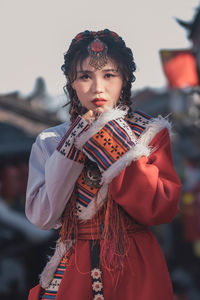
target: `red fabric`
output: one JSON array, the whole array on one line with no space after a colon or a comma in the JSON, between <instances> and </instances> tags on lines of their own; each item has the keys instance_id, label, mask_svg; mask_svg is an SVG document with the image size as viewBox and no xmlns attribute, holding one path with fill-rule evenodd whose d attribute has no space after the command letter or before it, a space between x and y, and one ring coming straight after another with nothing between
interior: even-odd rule
<instances>
[{"instance_id":1,"label":"red fabric","mask_svg":"<svg viewBox=\"0 0 200 300\"><path fill-rule=\"evenodd\" d=\"M185 51L187 50L163 50L160 52L161 56L163 67L164 72L168 80L169 86L172 87L183 88L189 86L194 86L198 85L198 76L196 66L195 59L193 55L190 51L191 50Z\"/></svg>"},{"instance_id":2,"label":"red fabric","mask_svg":"<svg viewBox=\"0 0 200 300\"><path fill-rule=\"evenodd\" d=\"M124 299L129 300L133 300L133 297L138 300L172 300L173 298L171 284L164 258L157 241L150 231L146 231L133 234L130 239L130 245L129 254L125 264L123 272L117 282L117 288L115 287L116 279L113 280L109 272L102 267L102 274L104 294L104 300L120 300ZM69 265L66 270L57 295L56 300L65 300L63 299L78 300L83 299L92 300L93 298L91 285L89 241L79 240L76 251L70 258ZM37 286L35 290L33 289L28 299L29 300L39 300L39 286Z\"/></svg>"},{"instance_id":3,"label":"red fabric","mask_svg":"<svg viewBox=\"0 0 200 300\"><path fill-rule=\"evenodd\" d=\"M164 128L153 140L151 145L156 147L156 149L149 158L143 157L136 162L134 162L117 176L110 185L110 189L113 199L118 203L137 221L141 224L148 225L154 225L164 223L171 221L178 211L177 204L179 198L180 188L180 182L173 167L168 131ZM127 258L125 259L123 272L116 281L116 277L112 278L111 274L102 266L102 273L104 296L104 300L131 300L135 299L140 300L173 300L173 295L171 283L164 257L156 239L149 229L133 233L129 237L130 244ZM78 240L77 247L74 253L72 253L57 295L56 300L61 300L65 299L76 300L84 299L91 300L93 299L90 273L91 269L89 244L89 240ZM38 288L30 295L29 300L38 300Z\"/></svg>"},{"instance_id":4,"label":"red fabric","mask_svg":"<svg viewBox=\"0 0 200 300\"><path fill-rule=\"evenodd\" d=\"M178 211L178 207L177 205L180 195L181 183L174 169L170 144L169 134L167 129L164 129L158 133L151 143L151 145L155 149L149 158L143 156L121 172L117 177L115 177L110 186L110 191L115 201L125 209L138 223L151 226L152 225L157 225L170 222L174 218Z\"/></svg>"},{"instance_id":5,"label":"red fabric","mask_svg":"<svg viewBox=\"0 0 200 300\"><path fill-rule=\"evenodd\" d=\"M37 300L35 299L39 300L39 297L42 290L41 286L38 284L38 285L31 289L29 293L28 300Z\"/></svg>"},{"instance_id":6,"label":"red fabric","mask_svg":"<svg viewBox=\"0 0 200 300\"><path fill-rule=\"evenodd\" d=\"M104 220L104 215L102 212L102 216L96 218L94 217L93 219L89 220L86 222L79 221L78 226L78 239L81 240L94 240L101 239L102 237L102 230L100 225ZM130 221L125 224L128 235L132 234L139 231L143 231L149 229L149 227L147 226L141 225L136 223L132 221L130 223ZM98 223L97 221L98 218Z\"/></svg>"}]
</instances>

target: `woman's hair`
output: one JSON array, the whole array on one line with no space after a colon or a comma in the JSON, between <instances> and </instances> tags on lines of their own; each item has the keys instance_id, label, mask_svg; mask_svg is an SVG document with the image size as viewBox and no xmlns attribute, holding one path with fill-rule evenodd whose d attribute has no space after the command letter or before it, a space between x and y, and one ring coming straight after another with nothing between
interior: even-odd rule
<instances>
[{"instance_id":1,"label":"woman's hair","mask_svg":"<svg viewBox=\"0 0 200 300\"><path fill-rule=\"evenodd\" d=\"M82 65L83 61L89 56L88 45L97 38L104 43L108 47L107 52L107 57L113 60L122 76L124 83L121 96L118 104L127 105L129 108L129 114L131 111L131 90L132 84L135 80L134 74L136 67L131 49L127 47L125 43L122 38L118 36L115 32L106 29L104 30L96 32L87 30L83 32L78 34L72 41L68 50L64 55L64 63L61 68L65 75L67 80L64 90L69 95L70 101L70 108L69 110L71 117L72 122L79 114L81 115L85 113L86 111L82 106L80 102L77 97L76 92L71 85L77 76L77 66L78 64Z\"/></svg>"}]
</instances>

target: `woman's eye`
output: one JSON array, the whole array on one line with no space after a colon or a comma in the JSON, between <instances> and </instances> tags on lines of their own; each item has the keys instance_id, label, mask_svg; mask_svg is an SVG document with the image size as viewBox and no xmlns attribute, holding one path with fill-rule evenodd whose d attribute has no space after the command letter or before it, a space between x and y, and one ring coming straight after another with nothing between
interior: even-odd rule
<instances>
[{"instance_id":1,"label":"woman's eye","mask_svg":"<svg viewBox=\"0 0 200 300\"><path fill-rule=\"evenodd\" d=\"M87 74L85 74L81 76L80 79L88 79L89 77L89 75Z\"/></svg>"},{"instance_id":2,"label":"woman's eye","mask_svg":"<svg viewBox=\"0 0 200 300\"><path fill-rule=\"evenodd\" d=\"M110 73L106 74L105 75L106 78L114 77L114 75Z\"/></svg>"}]
</instances>

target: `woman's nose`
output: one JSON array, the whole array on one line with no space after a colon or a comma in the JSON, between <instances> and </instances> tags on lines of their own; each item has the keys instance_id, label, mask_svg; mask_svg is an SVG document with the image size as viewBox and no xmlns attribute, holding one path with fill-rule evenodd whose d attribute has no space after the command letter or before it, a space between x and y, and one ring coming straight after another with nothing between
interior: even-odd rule
<instances>
[{"instance_id":1,"label":"woman's nose","mask_svg":"<svg viewBox=\"0 0 200 300\"><path fill-rule=\"evenodd\" d=\"M93 80L92 89L93 93L98 94L102 93L103 91L103 83L101 79L96 78L96 79Z\"/></svg>"}]
</instances>

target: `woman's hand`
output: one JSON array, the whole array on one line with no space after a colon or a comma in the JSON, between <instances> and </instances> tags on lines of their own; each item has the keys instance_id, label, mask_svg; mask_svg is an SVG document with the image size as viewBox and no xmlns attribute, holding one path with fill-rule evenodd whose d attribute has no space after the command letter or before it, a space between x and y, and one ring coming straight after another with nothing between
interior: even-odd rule
<instances>
[{"instance_id":1,"label":"woman's hand","mask_svg":"<svg viewBox=\"0 0 200 300\"><path fill-rule=\"evenodd\" d=\"M86 122L87 121L90 125L91 124L94 122L95 118L94 112L91 110L87 111L84 115L82 115L83 120L84 118Z\"/></svg>"},{"instance_id":2,"label":"woman's hand","mask_svg":"<svg viewBox=\"0 0 200 300\"><path fill-rule=\"evenodd\" d=\"M97 120L100 115L104 112L109 110L110 109L112 108L110 107L104 108L104 109L103 111L101 107L97 108L95 110L91 110L87 111L88 112L83 115L82 114L82 118L83 118L90 124L91 124L96 120Z\"/></svg>"},{"instance_id":3,"label":"woman's hand","mask_svg":"<svg viewBox=\"0 0 200 300\"><path fill-rule=\"evenodd\" d=\"M83 118L90 124L91 124L101 115L102 111L97 109L96 110L92 111L94 110L90 110L81 117Z\"/></svg>"}]
</instances>

